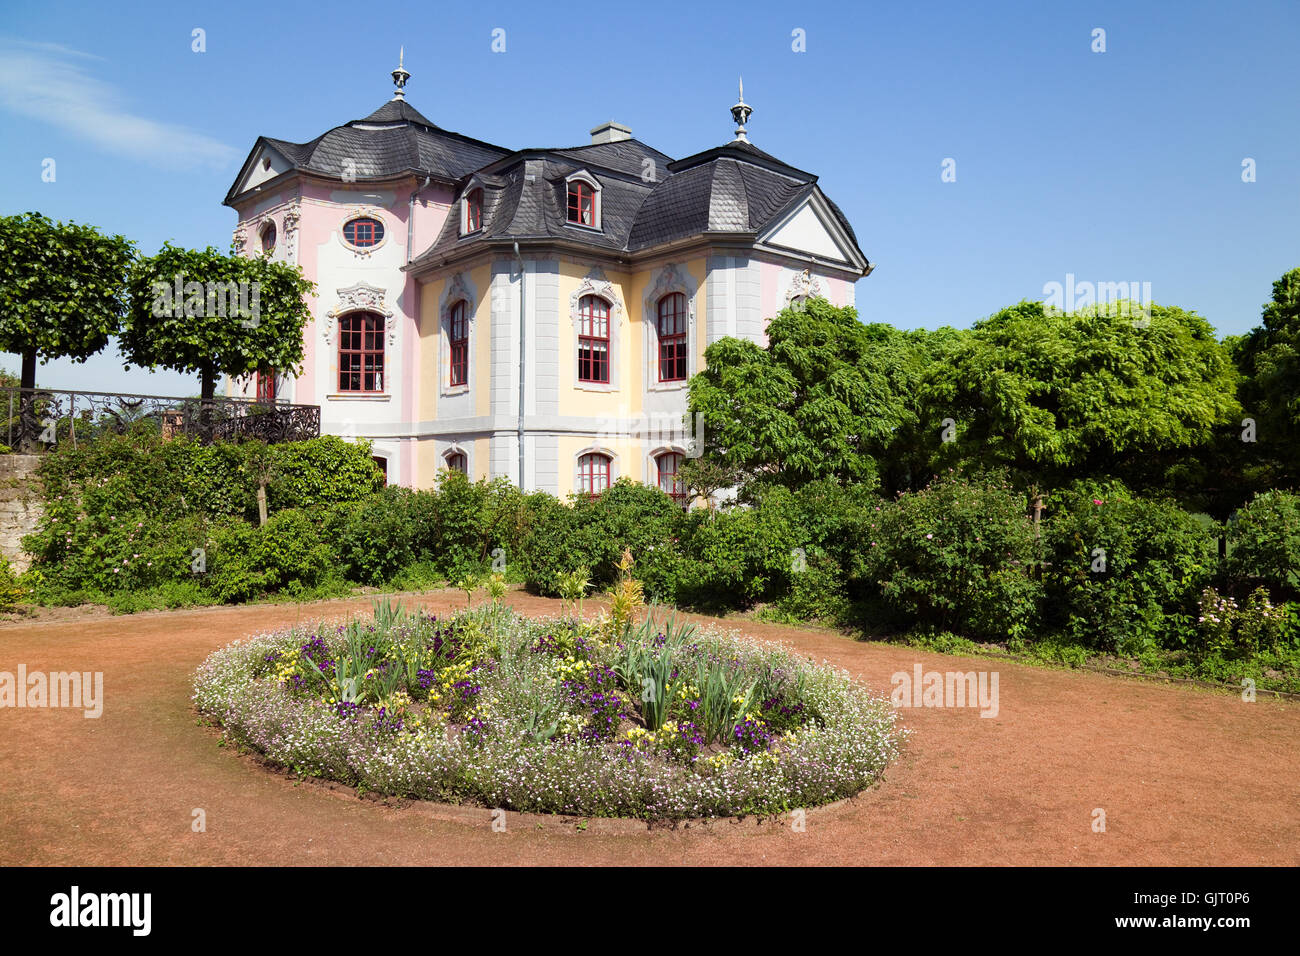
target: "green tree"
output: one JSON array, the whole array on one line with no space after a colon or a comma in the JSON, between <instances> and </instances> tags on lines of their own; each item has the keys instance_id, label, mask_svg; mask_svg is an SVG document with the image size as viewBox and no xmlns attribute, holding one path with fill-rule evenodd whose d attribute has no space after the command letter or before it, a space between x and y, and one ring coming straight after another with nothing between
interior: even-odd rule
<instances>
[{"instance_id":1,"label":"green tree","mask_svg":"<svg viewBox=\"0 0 1300 956\"><path fill-rule=\"evenodd\" d=\"M1273 283L1273 298L1263 307L1262 323L1236 343L1235 360L1245 379L1240 390L1245 415L1256 420L1256 439L1253 459L1269 471L1268 479L1273 483L1294 487L1300 474L1300 267L1289 271Z\"/></svg>"},{"instance_id":2,"label":"green tree","mask_svg":"<svg viewBox=\"0 0 1300 956\"><path fill-rule=\"evenodd\" d=\"M923 426L933 446L935 467L959 463L1008 468L1022 481L1054 485L1074 476L1117 476L1141 485L1166 483L1170 472L1212 441L1241 412L1235 396L1238 375L1228 352L1205 319L1192 312L1153 304L1141 319L1102 307L1067 314L1046 310L1042 303L1023 301L981 321L944 356L928 366L921 389Z\"/></svg>"},{"instance_id":3,"label":"green tree","mask_svg":"<svg viewBox=\"0 0 1300 956\"><path fill-rule=\"evenodd\" d=\"M122 355L131 363L152 368L160 367L201 375L201 401L211 404L219 374L240 377L263 368L298 372L303 356L303 329L311 314L306 299L315 286L303 277L300 268L261 257L250 258L223 254L213 248L190 250L166 245L158 254L141 260L131 274L131 306L121 338Z\"/></svg>"},{"instance_id":4,"label":"green tree","mask_svg":"<svg viewBox=\"0 0 1300 956\"><path fill-rule=\"evenodd\" d=\"M120 329L127 307L127 276L135 256L134 244L120 235L108 236L89 225L55 222L36 212L0 218L0 349L22 356L21 387L34 389L37 361L65 357L80 363L101 350Z\"/></svg>"},{"instance_id":5,"label":"green tree","mask_svg":"<svg viewBox=\"0 0 1300 956\"><path fill-rule=\"evenodd\" d=\"M728 337L711 344L705 352L706 368L690 380L690 417L703 414L704 456L724 473L730 471L745 480L759 479L794 486L820 478L877 484L880 459L887 454L898 432L913 428L917 419L910 406L910 392L922 364L916 336L881 324L863 325L852 307L835 307L822 298L812 298L801 308L785 308L768 323L768 346Z\"/></svg>"}]
</instances>

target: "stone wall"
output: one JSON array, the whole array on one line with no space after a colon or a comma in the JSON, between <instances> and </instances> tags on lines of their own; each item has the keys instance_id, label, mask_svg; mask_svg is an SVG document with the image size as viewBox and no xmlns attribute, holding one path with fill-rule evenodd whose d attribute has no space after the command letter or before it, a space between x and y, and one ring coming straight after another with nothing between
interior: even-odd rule
<instances>
[{"instance_id":1,"label":"stone wall","mask_svg":"<svg viewBox=\"0 0 1300 956\"><path fill-rule=\"evenodd\" d=\"M26 570L31 560L21 549L21 538L34 531L43 513L43 503L37 469L40 458L34 455L6 454L0 456L0 552L18 572Z\"/></svg>"}]
</instances>

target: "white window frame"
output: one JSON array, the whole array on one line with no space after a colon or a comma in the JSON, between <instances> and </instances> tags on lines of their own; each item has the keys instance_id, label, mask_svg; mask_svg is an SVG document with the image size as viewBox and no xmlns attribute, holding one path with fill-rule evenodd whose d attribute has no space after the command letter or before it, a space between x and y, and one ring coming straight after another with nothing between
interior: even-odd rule
<instances>
[{"instance_id":1,"label":"white window frame","mask_svg":"<svg viewBox=\"0 0 1300 956\"><path fill-rule=\"evenodd\" d=\"M584 493L581 487L580 464L582 458L592 454L601 455L609 459L609 485L611 489L621 476L619 456L610 448L598 444L585 447L573 456L571 493L580 495Z\"/></svg>"},{"instance_id":2,"label":"white window frame","mask_svg":"<svg viewBox=\"0 0 1300 956\"><path fill-rule=\"evenodd\" d=\"M697 307L696 299L698 285L684 268L675 264L668 264L660 269L643 300L643 325L645 329L646 362L644 372L647 392L670 392L687 390L691 378L699 371ZM660 382L658 373L659 355L658 306L663 297L675 292L685 295L687 310L687 375L685 380Z\"/></svg>"},{"instance_id":3,"label":"white window frame","mask_svg":"<svg viewBox=\"0 0 1300 956\"><path fill-rule=\"evenodd\" d=\"M583 168L565 177L565 191L563 208L565 216L564 222L566 226L580 229L602 232L602 187L599 181L590 173ZM567 197L570 184L575 181L581 181L591 186L594 192L593 205L594 225L589 226L581 223L576 223L568 220L568 206Z\"/></svg>"},{"instance_id":4,"label":"white window frame","mask_svg":"<svg viewBox=\"0 0 1300 956\"><path fill-rule=\"evenodd\" d=\"M486 190L481 182L473 179L463 192L458 205L460 212L460 222L459 235L462 237L482 232L486 226ZM471 194L476 191L480 191L483 198L480 211L481 219L479 227L472 231L468 229L468 201Z\"/></svg>"}]
</instances>

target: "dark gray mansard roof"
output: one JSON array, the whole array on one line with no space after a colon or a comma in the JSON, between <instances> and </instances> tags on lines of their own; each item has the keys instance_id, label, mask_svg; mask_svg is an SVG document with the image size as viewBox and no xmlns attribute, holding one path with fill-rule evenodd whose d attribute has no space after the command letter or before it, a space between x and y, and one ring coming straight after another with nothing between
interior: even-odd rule
<instances>
[{"instance_id":1,"label":"dark gray mansard roof","mask_svg":"<svg viewBox=\"0 0 1300 956\"><path fill-rule=\"evenodd\" d=\"M236 190L265 143L286 157L294 169L337 179L350 167L358 182L391 178L408 172L430 177L448 184L454 184L470 173L509 154L506 149L439 128L403 100L391 100L366 117L335 128L307 143L297 144L268 137L259 137L226 199L227 205L240 194Z\"/></svg>"},{"instance_id":2,"label":"dark gray mansard roof","mask_svg":"<svg viewBox=\"0 0 1300 956\"><path fill-rule=\"evenodd\" d=\"M818 192L858 252L856 236L841 210L820 192L815 175L791 166L745 141L733 141L677 161L636 139L574 147L512 151L440 129L403 100L391 100L365 118L333 129L309 143L298 144L262 137L255 146L225 202L229 205L264 143L279 152L298 170L338 179L350 159L358 182L383 179L411 172L451 185L459 196L472 183L484 189L484 228L468 236L460 237L460 215L449 215L437 240L411 264L417 269L494 241L562 240L613 253L634 253L706 234L752 238L812 193ZM601 229L569 225L566 215L566 177L580 171L588 172L601 187Z\"/></svg>"},{"instance_id":3,"label":"dark gray mansard roof","mask_svg":"<svg viewBox=\"0 0 1300 956\"><path fill-rule=\"evenodd\" d=\"M476 175L467 176L459 187L482 186L484 191L484 229L461 237L459 215L449 216L434 244L411 264L415 271L494 240L561 239L609 252L635 253L705 234L753 238L817 189L817 177L786 164L746 142L734 142L676 161L637 140L562 149L520 151L502 159ZM579 170L588 172L601 184L601 229L597 231L566 222L566 178ZM841 210L823 195L828 207L857 249L857 240ZM651 182L642 178L646 170L654 173Z\"/></svg>"}]
</instances>

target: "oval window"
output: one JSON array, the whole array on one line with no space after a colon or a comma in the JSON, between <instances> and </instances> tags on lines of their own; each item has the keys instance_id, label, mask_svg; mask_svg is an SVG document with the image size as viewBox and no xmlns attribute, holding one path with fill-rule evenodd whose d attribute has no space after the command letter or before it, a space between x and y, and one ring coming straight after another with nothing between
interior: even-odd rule
<instances>
[{"instance_id":1,"label":"oval window","mask_svg":"<svg viewBox=\"0 0 1300 956\"><path fill-rule=\"evenodd\" d=\"M348 221L344 226L343 231L344 240L350 245L361 248L374 247L384 238L384 228L382 222L372 217L360 217Z\"/></svg>"}]
</instances>

